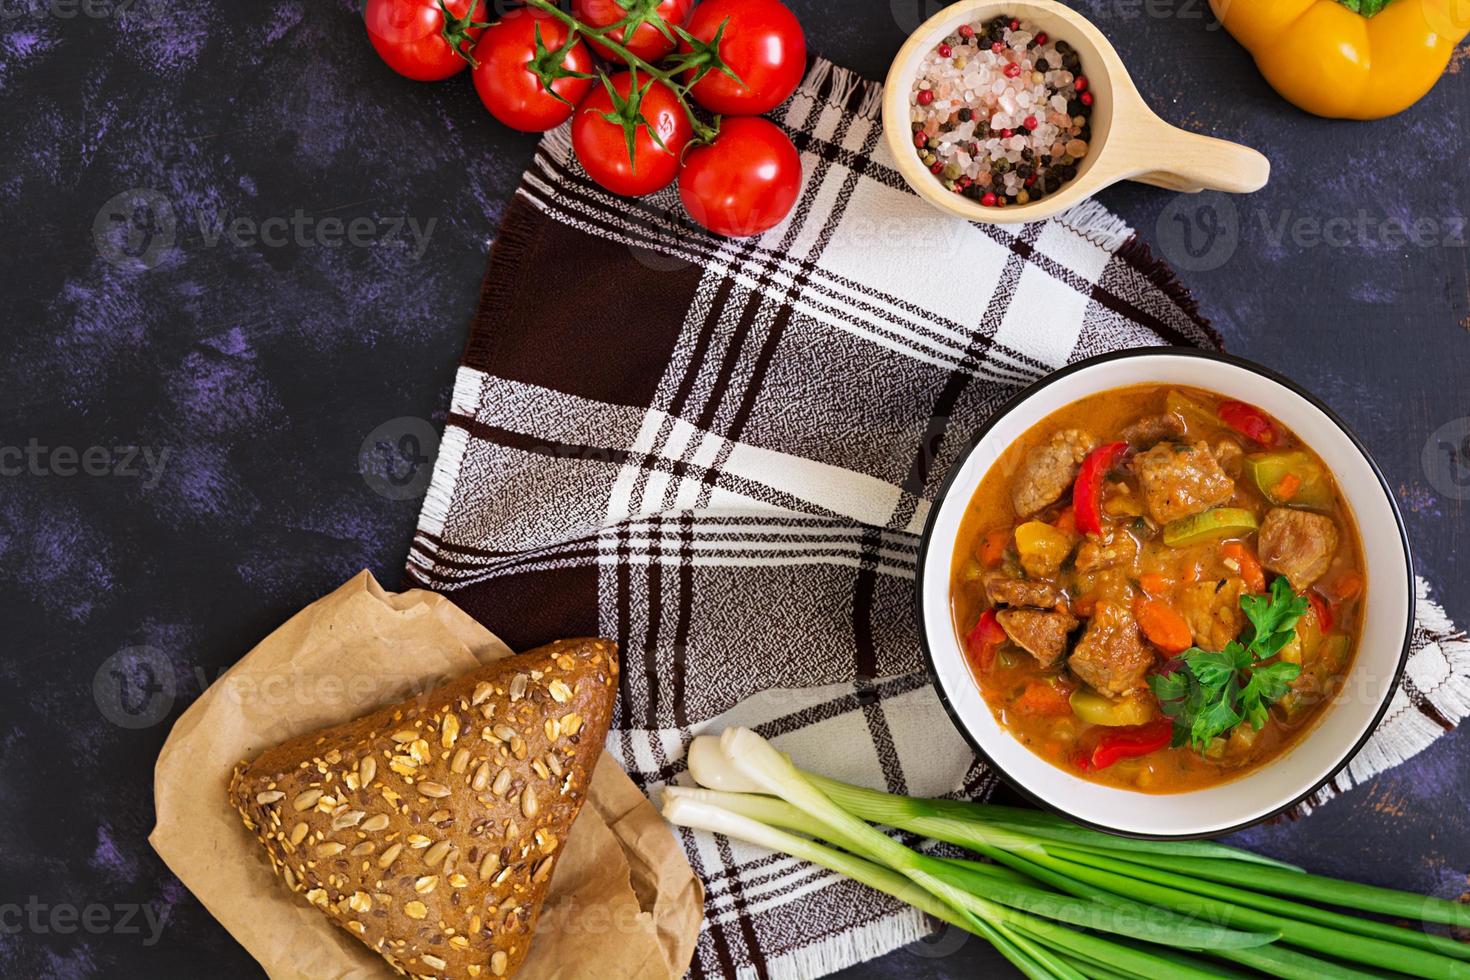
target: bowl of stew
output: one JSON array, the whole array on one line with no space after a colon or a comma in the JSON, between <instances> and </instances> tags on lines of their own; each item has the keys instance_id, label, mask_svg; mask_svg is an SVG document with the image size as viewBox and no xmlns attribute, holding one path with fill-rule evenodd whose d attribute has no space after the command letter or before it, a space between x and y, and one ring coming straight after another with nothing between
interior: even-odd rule
<instances>
[{"instance_id":1,"label":"bowl of stew","mask_svg":"<svg viewBox=\"0 0 1470 980\"><path fill-rule=\"evenodd\" d=\"M1285 811L1325 785L1365 742L1386 710L1408 654L1414 612L1412 564L1403 523L1388 485L1358 438L1325 404L1273 371L1235 357L1174 348L1152 348L1101 355L1049 375L999 410L960 454L932 507L923 533L916 581L921 636L937 690L957 727L1008 781L1037 802L1084 824L1132 836L1167 838L1223 834Z\"/></svg>"}]
</instances>

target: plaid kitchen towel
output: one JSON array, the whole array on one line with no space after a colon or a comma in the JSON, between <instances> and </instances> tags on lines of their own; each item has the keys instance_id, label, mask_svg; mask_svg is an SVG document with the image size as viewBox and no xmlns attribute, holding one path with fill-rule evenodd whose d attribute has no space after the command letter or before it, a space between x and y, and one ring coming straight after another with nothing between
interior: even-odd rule
<instances>
[{"instance_id":1,"label":"plaid kitchen towel","mask_svg":"<svg viewBox=\"0 0 1470 980\"><path fill-rule=\"evenodd\" d=\"M924 673L911 601L917 544L931 495L969 433L1019 388L1064 364L1113 348L1164 343L1215 347L1218 342L1183 290L1120 220L1093 203L1046 222L1019 227L977 226L942 216L906 189L881 138L878 86L822 61L775 116L801 150L806 183L788 220L757 239L721 240L687 223L672 192L634 201L605 194L575 164L565 128L547 135L503 218L407 569L413 581L445 593L519 649L572 634L615 637L626 663L610 751L649 794L681 776L690 737L737 722L758 729L811 769L897 792L984 798L996 782L952 728ZM697 977L816 977L922 937L929 928L919 915L830 873L714 836L683 831L689 858L707 886L707 919L691 973ZM1384 729L1337 782L1337 791L1413 754L1470 710L1470 646L1423 596L1413 662Z\"/></svg>"}]
</instances>

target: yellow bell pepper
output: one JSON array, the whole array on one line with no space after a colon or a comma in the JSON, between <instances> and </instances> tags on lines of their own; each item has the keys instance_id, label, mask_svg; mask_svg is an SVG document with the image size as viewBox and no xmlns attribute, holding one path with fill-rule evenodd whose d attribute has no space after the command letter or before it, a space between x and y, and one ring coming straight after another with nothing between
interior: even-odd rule
<instances>
[{"instance_id":1,"label":"yellow bell pepper","mask_svg":"<svg viewBox=\"0 0 1470 980\"><path fill-rule=\"evenodd\" d=\"M1230 34L1250 52L1268 82L1288 100L1306 111L1331 118L1376 119L1402 112L1428 93L1445 71L1453 51L1470 30L1470 0L1393 0L1372 16L1365 16L1336 0L1211 0L1211 7Z\"/></svg>"}]
</instances>

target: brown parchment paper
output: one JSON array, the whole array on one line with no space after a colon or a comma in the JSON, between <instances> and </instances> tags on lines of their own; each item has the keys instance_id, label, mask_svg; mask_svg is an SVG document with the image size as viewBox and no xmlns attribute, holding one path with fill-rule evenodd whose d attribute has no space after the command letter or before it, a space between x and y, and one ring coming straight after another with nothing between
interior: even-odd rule
<instances>
[{"instance_id":1,"label":"brown parchment paper","mask_svg":"<svg viewBox=\"0 0 1470 980\"><path fill-rule=\"evenodd\" d=\"M384 961L285 888L225 797L234 764L296 734L356 718L372 709L430 689L481 664L513 653L501 641L444 597L422 590L388 594L365 570L287 621L217 680L178 720L161 752L155 771L156 824L149 841L171 869L274 979L361 980L395 975ZM594 773L590 793L557 866L530 954L517 975L522 980L562 980L682 977L689 966L702 917L703 889L664 820L611 758L604 754Z\"/></svg>"}]
</instances>

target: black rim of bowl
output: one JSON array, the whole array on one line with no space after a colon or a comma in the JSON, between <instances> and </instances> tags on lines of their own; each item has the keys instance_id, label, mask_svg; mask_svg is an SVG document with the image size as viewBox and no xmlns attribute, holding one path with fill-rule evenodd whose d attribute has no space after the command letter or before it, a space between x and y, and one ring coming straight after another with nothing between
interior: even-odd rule
<instances>
[{"instance_id":1,"label":"black rim of bowl","mask_svg":"<svg viewBox=\"0 0 1470 980\"><path fill-rule=\"evenodd\" d=\"M1411 548L1402 515L1385 476L1359 436L1333 409L1295 382L1253 361L1227 354L1191 348L1156 346L1120 350L1097 355L1067 366L1031 384L1001 406L965 443L937 491L921 536L917 560L914 599L921 647L932 685L952 723L975 752L1013 788L1037 806L1086 827L1117 836L1148 840L1187 840L1210 839L1235 833L1273 818L1299 805L1332 781L1374 734L1388 709L1394 692L1399 687L1409 654L1416 613L1416 593ZM1391 682L1385 687L1380 704L1364 734L1342 754L1323 778L1288 802L1258 817L1224 828L1202 833L1154 834L1124 830L1082 818L1030 791L994 760L978 742L956 710L940 680L930 642L930 624L924 618L923 587L936 520L964 463L997 423L1033 395L1081 371L1107 362L1152 355L1163 355L1208 360L1233 365L1277 383L1317 408L1349 439L1374 474L1393 514L1405 561L1408 615L1403 644ZM953 632L955 626L947 617L943 626ZM1052 765L1038 756L1037 764Z\"/></svg>"}]
</instances>

